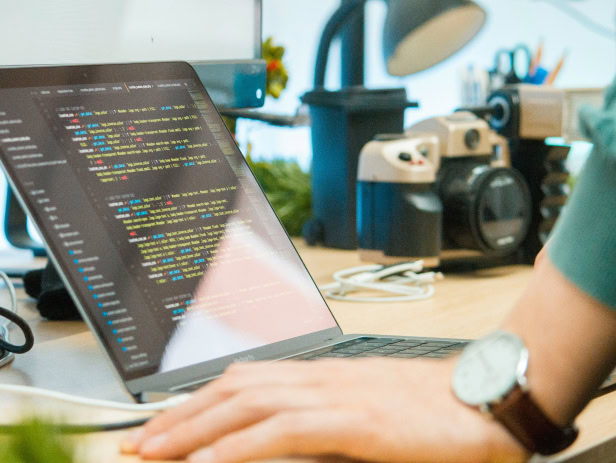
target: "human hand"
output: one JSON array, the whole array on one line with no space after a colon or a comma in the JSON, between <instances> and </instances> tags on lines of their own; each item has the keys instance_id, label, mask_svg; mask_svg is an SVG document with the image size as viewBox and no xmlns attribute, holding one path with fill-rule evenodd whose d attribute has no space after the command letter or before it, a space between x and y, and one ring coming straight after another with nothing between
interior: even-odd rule
<instances>
[{"instance_id":1,"label":"human hand","mask_svg":"<svg viewBox=\"0 0 616 463\"><path fill-rule=\"evenodd\" d=\"M406 462L411 461L459 461L462 454L464 461L522 461L526 457L524 451L503 428L457 400L451 391L450 380L454 365L452 361L393 359L363 359L345 360L334 359L312 362L291 362L233 364L223 376L196 392L193 398L177 407L158 416L122 443L124 453L138 453L145 459L165 459L189 456L189 462L239 462L284 456L337 455L372 461Z\"/></svg>"}]
</instances>

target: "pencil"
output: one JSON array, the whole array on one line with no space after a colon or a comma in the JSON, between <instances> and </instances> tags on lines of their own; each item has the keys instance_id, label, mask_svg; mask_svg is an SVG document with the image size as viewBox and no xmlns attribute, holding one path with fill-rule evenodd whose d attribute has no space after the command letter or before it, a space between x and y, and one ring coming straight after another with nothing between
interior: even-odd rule
<instances>
[{"instance_id":1,"label":"pencil","mask_svg":"<svg viewBox=\"0 0 616 463\"><path fill-rule=\"evenodd\" d=\"M567 51L565 51L556 66L548 75L545 81L546 86L547 85L552 85L557 76L562 68L564 62L567 55Z\"/></svg>"}]
</instances>

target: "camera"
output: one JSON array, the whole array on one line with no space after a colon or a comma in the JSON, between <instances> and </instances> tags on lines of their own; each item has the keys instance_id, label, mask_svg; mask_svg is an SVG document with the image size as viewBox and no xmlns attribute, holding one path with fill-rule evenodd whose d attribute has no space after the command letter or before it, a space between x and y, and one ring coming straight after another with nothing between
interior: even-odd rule
<instances>
[{"instance_id":1,"label":"camera","mask_svg":"<svg viewBox=\"0 0 616 463\"><path fill-rule=\"evenodd\" d=\"M511 168L507 140L492 130L486 121L469 112L457 112L450 115L431 118L417 123L402 134L378 136L363 147L359 157L357 192L357 230L360 256L362 260L386 264L421 258L426 266L438 266L443 259L490 257L500 258L514 255L526 238L531 220L532 206L527 182L517 170Z\"/></svg>"},{"instance_id":2,"label":"camera","mask_svg":"<svg viewBox=\"0 0 616 463\"><path fill-rule=\"evenodd\" d=\"M523 245L522 259L527 263L532 263L537 253L548 239L566 203L570 191L569 182L569 174L566 163L570 147L569 142L584 140L579 125L577 116L580 105L589 104L600 107L603 100L603 89L598 88L576 89L559 89L542 85L517 84L503 87L489 95L485 106L466 109L485 119L493 130L507 138L511 161L511 166L520 172L526 180L529 187L533 207L529 231Z\"/></svg>"}]
</instances>

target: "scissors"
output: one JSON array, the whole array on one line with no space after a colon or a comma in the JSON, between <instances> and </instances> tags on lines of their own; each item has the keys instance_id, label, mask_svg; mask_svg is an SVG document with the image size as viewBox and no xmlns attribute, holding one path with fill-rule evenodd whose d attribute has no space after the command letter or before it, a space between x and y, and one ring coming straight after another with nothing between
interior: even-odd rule
<instances>
[{"instance_id":1,"label":"scissors","mask_svg":"<svg viewBox=\"0 0 616 463\"><path fill-rule=\"evenodd\" d=\"M525 44L520 44L511 49L504 48L497 51L495 57L494 70L490 73L506 84L514 84L522 82L528 74L531 67L532 58L532 54L529 48Z\"/></svg>"}]
</instances>

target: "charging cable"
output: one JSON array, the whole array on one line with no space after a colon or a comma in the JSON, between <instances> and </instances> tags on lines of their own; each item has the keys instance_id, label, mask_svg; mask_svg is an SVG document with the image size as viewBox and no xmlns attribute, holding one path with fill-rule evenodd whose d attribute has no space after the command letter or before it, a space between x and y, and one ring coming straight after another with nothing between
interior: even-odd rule
<instances>
[{"instance_id":1,"label":"charging cable","mask_svg":"<svg viewBox=\"0 0 616 463\"><path fill-rule=\"evenodd\" d=\"M120 422L92 424L50 424L50 431L63 434L81 434L97 432L116 431L140 426L146 423L150 418L150 417L133 420ZM0 434L14 434L22 431L28 427L27 423L21 424L0 424Z\"/></svg>"},{"instance_id":2,"label":"charging cable","mask_svg":"<svg viewBox=\"0 0 616 463\"><path fill-rule=\"evenodd\" d=\"M0 393L5 392L20 395L24 395L32 397L38 397L56 400L73 404L80 405L131 412L160 411L170 408L184 402L190 398L191 394L187 393L174 396L162 401L143 404L136 404L94 399L29 386L6 384L0 384Z\"/></svg>"},{"instance_id":3,"label":"charging cable","mask_svg":"<svg viewBox=\"0 0 616 463\"><path fill-rule=\"evenodd\" d=\"M443 278L442 272L423 272L423 261L419 261L409 262L389 266L377 265L369 265L350 268L338 271L333 274L334 282L320 287L326 297L337 300L356 302L398 302L422 300L431 297L435 291L431 283ZM390 294L390 296L352 296L347 294L358 291L376 291Z\"/></svg>"},{"instance_id":4,"label":"charging cable","mask_svg":"<svg viewBox=\"0 0 616 463\"><path fill-rule=\"evenodd\" d=\"M144 404L135 404L93 399L29 386L0 384L0 393L7 393L52 399L78 405L132 412L159 412L183 403L191 397L190 393L181 394L162 401ZM134 420L100 424L58 424L51 426L54 431L66 434L79 434L95 432L113 431L135 427L145 424L152 416ZM25 426L20 424L0 424L0 434L14 433Z\"/></svg>"}]
</instances>

